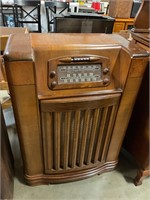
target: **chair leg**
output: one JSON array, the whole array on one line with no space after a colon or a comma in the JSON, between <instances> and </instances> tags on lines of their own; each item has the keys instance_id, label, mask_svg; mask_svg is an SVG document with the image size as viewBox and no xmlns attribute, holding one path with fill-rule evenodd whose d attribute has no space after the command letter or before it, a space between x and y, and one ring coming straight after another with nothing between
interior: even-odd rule
<instances>
[{"instance_id":1,"label":"chair leg","mask_svg":"<svg viewBox=\"0 0 150 200\"><path fill-rule=\"evenodd\" d=\"M19 27L18 20L18 10L17 5L14 6L15 16L15 23L16 27Z\"/></svg>"},{"instance_id":2,"label":"chair leg","mask_svg":"<svg viewBox=\"0 0 150 200\"><path fill-rule=\"evenodd\" d=\"M38 32L42 32L41 29L41 23L40 10L40 6L38 6Z\"/></svg>"},{"instance_id":3,"label":"chair leg","mask_svg":"<svg viewBox=\"0 0 150 200\"><path fill-rule=\"evenodd\" d=\"M50 31L50 25L49 20L50 22L49 16L49 12L47 7L46 6L46 10L47 22L47 28L49 33Z\"/></svg>"}]
</instances>

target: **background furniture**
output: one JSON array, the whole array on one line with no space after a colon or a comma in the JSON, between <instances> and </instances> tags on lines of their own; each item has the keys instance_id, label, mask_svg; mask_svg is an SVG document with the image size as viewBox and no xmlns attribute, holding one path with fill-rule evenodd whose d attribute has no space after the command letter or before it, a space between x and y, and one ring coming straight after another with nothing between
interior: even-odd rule
<instances>
[{"instance_id":1,"label":"background furniture","mask_svg":"<svg viewBox=\"0 0 150 200\"><path fill-rule=\"evenodd\" d=\"M1 118L0 116L1 122L1 129L0 133L1 143L1 156L0 154L1 162L1 173L0 171L1 179L1 185L0 183L1 191L1 196L0 194L1 199L13 199L14 181L14 162L12 153L9 140L5 123L2 111L1 109Z\"/></svg>"},{"instance_id":2,"label":"background furniture","mask_svg":"<svg viewBox=\"0 0 150 200\"><path fill-rule=\"evenodd\" d=\"M130 18L131 11L133 2L133 0L110 0L109 3L109 10L108 14L113 17L116 18Z\"/></svg>"},{"instance_id":3,"label":"background furniture","mask_svg":"<svg viewBox=\"0 0 150 200\"><path fill-rule=\"evenodd\" d=\"M19 27L24 27L24 26L28 27L31 32L41 32L41 16L40 11L41 1L35 0L36 1L26 0L28 1L20 0L14 0L15 13L16 17L16 26ZM32 28L35 24L37 27ZM20 15L21 12L21 17Z\"/></svg>"},{"instance_id":4,"label":"background furniture","mask_svg":"<svg viewBox=\"0 0 150 200\"><path fill-rule=\"evenodd\" d=\"M134 28L134 18L138 12L139 9L141 4L141 0L137 1L139 2L132 0L110 0L109 3L109 11L108 15L115 18L115 24L114 22L113 32L120 32L122 30L129 30L133 28Z\"/></svg>"},{"instance_id":5,"label":"background furniture","mask_svg":"<svg viewBox=\"0 0 150 200\"><path fill-rule=\"evenodd\" d=\"M134 1L136 0L110 0L109 3L109 12L108 14L113 17L116 18L123 18L127 19L130 18L134 18L136 15L140 7L142 0Z\"/></svg>"},{"instance_id":6,"label":"background furniture","mask_svg":"<svg viewBox=\"0 0 150 200\"><path fill-rule=\"evenodd\" d=\"M104 16L94 13L69 13L68 14L61 16L62 15L57 15L55 16L54 25L54 32L61 33L109 33L107 34L112 33L114 21L114 18L112 18L108 16Z\"/></svg>"},{"instance_id":7,"label":"background furniture","mask_svg":"<svg viewBox=\"0 0 150 200\"><path fill-rule=\"evenodd\" d=\"M137 0L133 0L133 3L131 12L130 16L131 18L135 18L138 12L142 2L142 0L138 0L137 2Z\"/></svg>"},{"instance_id":8,"label":"background furniture","mask_svg":"<svg viewBox=\"0 0 150 200\"><path fill-rule=\"evenodd\" d=\"M45 1L45 5L46 11L47 22L48 32L53 31L53 26L52 26L54 23L54 15L56 14L60 14L64 12L65 11L67 11L68 13L69 9L69 3L65 2L51 1Z\"/></svg>"},{"instance_id":9,"label":"background furniture","mask_svg":"<svg viewBox=\"0 0 150 200\"><path fill-rule=\"evenodd\" d=\"M150 141L149 132L149 66L147 66L147 67L142 84L140 89L134 109L132 115L127 131L127 132L124 143L124 147L133 157L138 165L138 171L137 175L134 180L135 185L139 185L142 184L143 179L148 176L150 175L149 152L149 139Z\"/></svg>"},{"instance_id":10,"label":"background furniture","mask_svg":"<svg viewBox=\"0 0 150 200\"><path fill-rule=\"evenodd\" d=\"M127 132L124 143L124 147L134 158L138 165L138 170L137 175L134 180L135 185L139 185L142 184L143 179L148 176L150 175L150 166L149 153L150 153L149 149L150 145L149 124L149 63L148 63L142 82L141 86L132 115L127 131ZM131 32L133 39L134 42L140 47L141 47L150 53L150 48L149 46L150 42L149 33L150 35L149 13L150 5L150 1L144 0L140 9L138 16L136 16L135 23L134 22L135 28ZM144 20L145 18L144 23L143 22L143 18Z\"/></svg>"},{"instance_id":11,"label":"background furniture","mask_svg":"<svg viewBox=\"0 0 150 200\"><path fill-rule=\"evenodd\" d=\"M1 1L0 9L1 7L2 22L4 27L5 26L10 27L14 27L16 26L15 13L14 5L4 5Z\"/></svg>"},{"instance_id":12,"label":"background furniture","mask_svg":"<svg viewBox=\"0 0 150 200\"><path fill-rule=\"evenodd\" d=\"M13 34L28 33L28 29L25 27L0 27L0 45L1 43L0 48L1 53L2 55L4 51L7 43L7 41L10 35Z\"/></svg>"},{"instance_id":13,"label":"background furniture","mask_svg":"<svg viewBox=\"0 0 150 200\"><path fill-rule=\"evenodd\" d=\"M115 18L115 20L113 28L113 32L120 32L122 30L129 30L133 28L134 26L134 18L126 18L128 19L124 18Z\"/></svg>"},{"instance_id":14,"label":"background furniture","mask_svg":"<svg viewBox=\"0 0 150 200\"><path fill-rule=\"evenodd\" d=\"M9 89L8 88L7 79L5 71L4 61L3 59L3 55L8 39L11 34L15 34L28 33L28 29L27 28L17 27L0 27L0 49L1 53L0 58L0 87L1 93L6 93L4 94L6 95L2 94L3 98L2 96L1 100L2 108L4 108L2 109L7 108L11 106L10 94L9 96L8 92Z\"/></svg>"}]
</instances>

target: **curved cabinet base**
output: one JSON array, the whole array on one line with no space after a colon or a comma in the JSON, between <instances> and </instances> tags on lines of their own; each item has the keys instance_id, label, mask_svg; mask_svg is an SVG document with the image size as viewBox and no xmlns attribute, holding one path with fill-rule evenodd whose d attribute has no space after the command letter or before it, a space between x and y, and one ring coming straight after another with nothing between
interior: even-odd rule
<instances>
[{"instance_id":1,"label":"curved cabinet base","mask_svg":"<svg viewBox=\"0 0 150 200\"><path fill-rule=\"evenodd\" d=\"M51 184L58 183L62 183L74 181L81 180L87 178L88 178L97 174L99 175L105 172L107 172L113 170L116 166L118 162L119 161L114 161L110 162L107 162L103 164L102 165L91 169L81 170L75 172L59 173L58 175L58 173L54 175L42 174L30 176L26 174L25 175L25 180L27 184L32 186L44 184L48 184L53 183Z\"/></svg>"}]
</instances>

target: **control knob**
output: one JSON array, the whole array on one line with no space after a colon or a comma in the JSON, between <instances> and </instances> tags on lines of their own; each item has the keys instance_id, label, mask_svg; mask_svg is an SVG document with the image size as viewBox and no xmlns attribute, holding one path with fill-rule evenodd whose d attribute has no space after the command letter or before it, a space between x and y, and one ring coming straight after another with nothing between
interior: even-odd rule
<instances>
[{"instance_id":1,"label":"control knob","mask_svg":"<svg viewBox=\"0 0 150 200\"><path fill-rule=\"evenodd\" d=\"M51 84L51 88L54 88L57 84L56 80L55 82L54 80Z\"/></svg>"},{"instance_id":2,"label":"control knob","mask_svg":"<svg viewBox=\"0 0 150 200\"><path fill-rule=\"evenodd\" d=\"M105 85L109 83L110 82L108 78L104 78L103 83Z\"/></svg>"},{"instance_id":3,"label":"control knob","mask_svg":"<svg viewBox=\"0 0 150 200\"><path fill-rule=\"evenodd\" d=\"M107 67L103 69L103 74L107 74L109 71L109 67L108 69Z\"/></svg>"},{"instance_id":4,"label":"control knob","mask_svg":"<svg viewBox=\"0 0 150 200\"><path fill-rule=\"evenodd\" d=\"M51 71L49 76L51 77L49 78L54 78L56 74L56 72L55 71Z\"/></svg>"}]
</instances>

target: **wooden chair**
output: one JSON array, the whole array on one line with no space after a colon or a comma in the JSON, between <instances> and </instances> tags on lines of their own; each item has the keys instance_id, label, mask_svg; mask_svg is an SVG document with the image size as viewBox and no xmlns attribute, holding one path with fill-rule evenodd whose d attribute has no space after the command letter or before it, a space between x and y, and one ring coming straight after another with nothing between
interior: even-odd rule
<instances>
[{"instance_id":1,"label":"wooden chair","mask_svg":"<svg viewBox=\"0 0 150 200\"><path fill-rule=\"evenodd\" d=\"M14 0L15 12L16 18L16 26L19 27L23 27L27 25L32 25L33 28L33 24L35 24L39 27L35 30L31 30L33 29L29 28L30 32L41 32L41 18L40 13L41 1L39 0L26 0L28 1L20 0ZM20 16L20 12L22 13L21 18ZM30 10L27 9L31 8L30 9Z\"/></svg>"},{"instance_id":2,"label":"wooden chair","mask_svg":"<svg viewBox=\"0 0 150 200\"><path fill-rule=\"evenodd\" d=\"M69 11L69 3L67 2L59 2L55 1L57 2L51 1L45 1L45 5L46 11L47 22L48 32L49 32L53 31L54 19L56 14L60 14L64 12L65 11Z\"/></svg>"}]
</instances>

